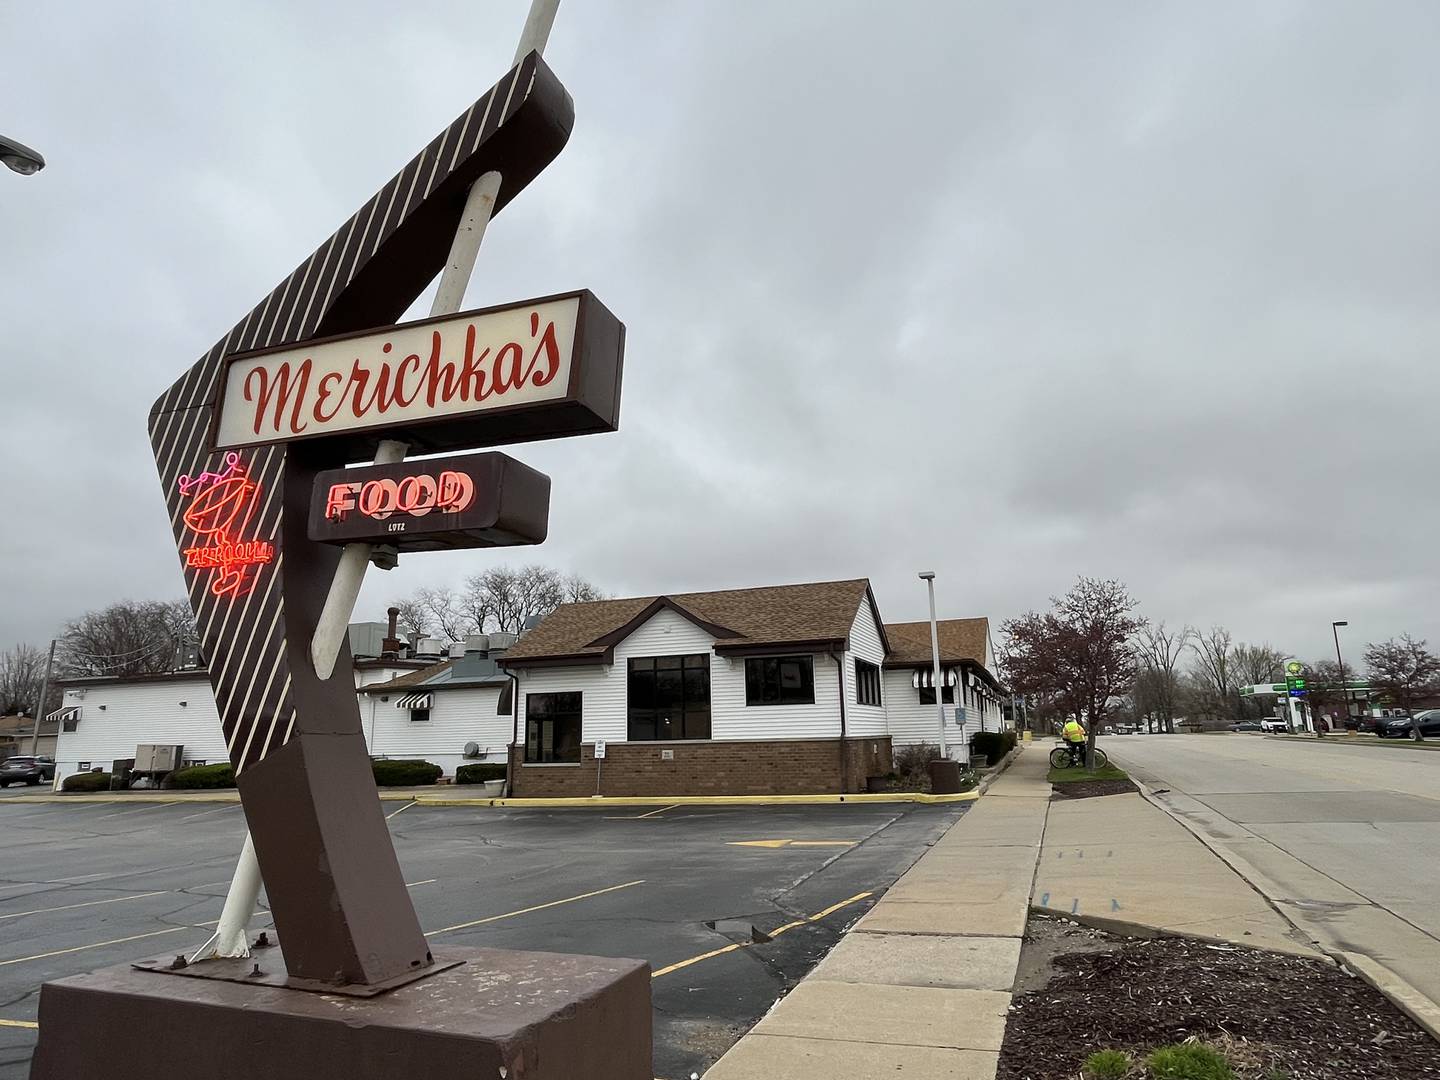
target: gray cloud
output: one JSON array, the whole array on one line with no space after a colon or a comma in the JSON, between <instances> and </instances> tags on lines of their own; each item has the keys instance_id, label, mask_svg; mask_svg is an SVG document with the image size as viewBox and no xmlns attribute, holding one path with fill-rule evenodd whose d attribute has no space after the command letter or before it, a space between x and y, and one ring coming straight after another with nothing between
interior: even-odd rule
<instances>
[{"instance_id":1,"label":"gray cloud","mask_svg":"<svg viewBox=\"0 0 1440 1080\"><path fill-rule=\"evenodd\" d=\"M1002 618L1043 602L1081 572L1126 579L1152 618L1229 625L1237 635L1323 656L1331 618L1349 618L1356 643L1408 631L1440 641L1432 470L1440 457L1436 210L1440 149L1430 135L1440 98L1431 55L1440 15L1432 5L1189 4L587 4L566 0L547 57L577 100L577 130L564 155L491 228L468 299L476 305L588 285L629 325L622 432L517 449L556 481L550 541L537 551L421 556L366 584L364 614L403 592L519 556L575 568L618 594L869 574L888 618L924 615L915 569L934 566L945 611ZM0 575L0 643L45 637L66 617L121 596L177 596L180 583L143 434L145 409L165 385L506 66L526 4L511 0L489 13L458 2L314 8L64 4L6 12L0 34L22 45L0 77L6 133L42 148L52 165L37 177L0 176L0 310L7 535Z\"/></svg>"}]
</instances>

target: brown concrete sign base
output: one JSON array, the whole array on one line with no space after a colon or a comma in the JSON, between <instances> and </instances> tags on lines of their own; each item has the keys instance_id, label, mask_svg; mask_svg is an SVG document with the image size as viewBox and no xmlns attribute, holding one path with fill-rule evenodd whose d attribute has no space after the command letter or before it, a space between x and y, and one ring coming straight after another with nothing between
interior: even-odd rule
<instances>
[{"instance_id":1,"label":"brown concrete sign base","mask_svg":"<svg viewBox=\"0 0 1440 1080\"><path fill-rule=\"evenodd\" d=\"M44 984L40 1000L40 1036L31 1067L30 1080L62 1080L103 1075L109 1080L153 1080L158 1070L171 1080L305 1080L333 1076L354 1080L410 1080L418 1076L510 1077L514 1080L652 1080L651 973L645 961L489 949L444 950L444 960L463 959L458 966L374 998L358 998L270 986L171 976L124 965Z\"/></svg>"}]
</instances>

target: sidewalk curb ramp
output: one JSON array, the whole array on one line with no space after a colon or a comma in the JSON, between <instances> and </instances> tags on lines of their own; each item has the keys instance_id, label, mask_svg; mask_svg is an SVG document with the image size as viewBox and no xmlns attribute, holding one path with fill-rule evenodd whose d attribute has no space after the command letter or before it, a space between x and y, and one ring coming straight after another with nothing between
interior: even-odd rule
<instances>
[{"instance_id":1,"label":"sidewalk curb ramp","mask_svg":"<svg viewBox=\"0 0 1440 1080\"><path fill-rule=\"evenodd\" d=\"M1253 889L1284 919L1327 957L1362 979L1381 993L1438 1041L1440 1041L1440 1004L1428 997L1401 976L1370 956L1330 946L1314 937L1313 929L1292 916L1286 907L1260 885L1261 874L1251 864L1215 842L1204 830L1170 807L1153 792L1149 786L1132 775L1132 780L1144 798L1184 827ZM1248 832L1243 825L1235 824L1235 828Z\"/></svg>"}]
</instances>

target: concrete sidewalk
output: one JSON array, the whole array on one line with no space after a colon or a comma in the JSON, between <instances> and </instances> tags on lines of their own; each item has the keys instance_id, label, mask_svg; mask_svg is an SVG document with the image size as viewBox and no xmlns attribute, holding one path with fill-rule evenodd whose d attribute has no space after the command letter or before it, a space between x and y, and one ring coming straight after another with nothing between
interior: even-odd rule
<instances>
[{"instance_id":1,"label":"concrete sidewalk","mask_svg":"<svg viewBox=\"0 0 1440 1080\"><path fill-rule=\"evenodd\" d=\"M1046 743L1028 747L990 787L987 794L898 881L828 956L746 1036L706 1073L707 1080L807 1080L838 1076L853 1080L892 1080L896 1075L953 1080L994 1080L1050 797Z\"/></svg>"}]
</instances>

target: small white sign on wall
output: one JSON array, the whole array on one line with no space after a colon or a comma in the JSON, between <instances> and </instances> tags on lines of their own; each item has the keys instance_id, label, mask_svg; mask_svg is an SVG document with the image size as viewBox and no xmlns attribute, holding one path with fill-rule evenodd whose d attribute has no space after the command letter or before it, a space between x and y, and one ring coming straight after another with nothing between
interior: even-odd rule
<instances>
[{"instance_id":1,"label":"small white sign on wall","mask_svg":"<svg viewBox=\"0 0 1440 1080\"><path fill-rule=\"evenodd\" d=\"M596 740L594 746L593 757L598 760L606 758L606 742L603 740Z\"/></svg>"}]
</instances>

